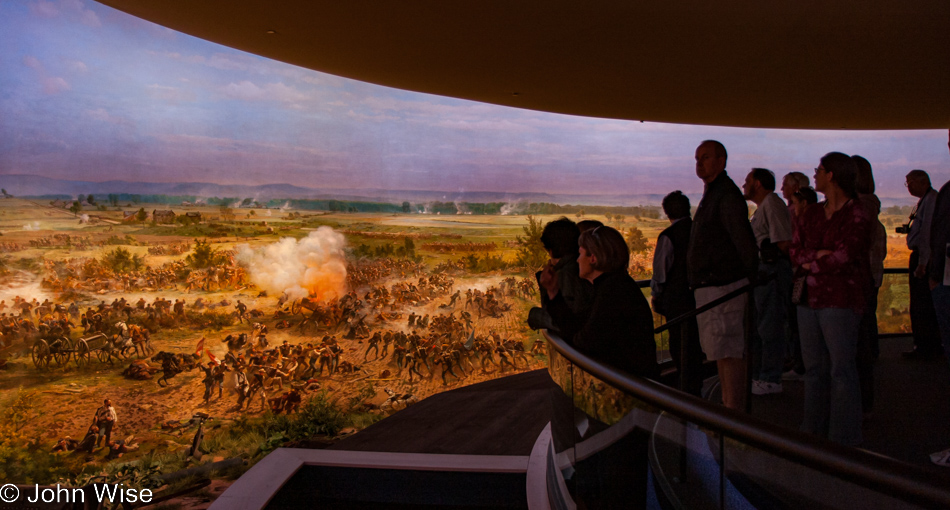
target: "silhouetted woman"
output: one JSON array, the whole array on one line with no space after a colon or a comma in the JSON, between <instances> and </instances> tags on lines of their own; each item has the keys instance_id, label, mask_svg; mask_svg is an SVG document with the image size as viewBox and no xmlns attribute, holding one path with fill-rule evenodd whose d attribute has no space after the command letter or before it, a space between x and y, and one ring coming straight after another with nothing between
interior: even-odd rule
<instances>
[{"instance_id":1,"label":"silhouetted woman","mask_svg":"<svg viewBox=\"0 0 950 510\"><path fill-rule=\"evenodd\" d=\"M570 307L558 296L556 286L550 285L546 287L555 324L565 340L583 352L631 374L653 378L658 376L652 312L641 290L627 272L629 261L629 249L621 234L613 228L602 226L581 233L579 240L579 276L593 283L593 297L590 311L586 320L571 313Z\"/></svg>"},{"instance_id":2,"label":"silhouetted woman","mask_svg":"<svg viewBox=\"0 0 950 510\"><path fill-rule=\"evenodd\" d=\"M805 403L802 430L849 446L862 443L862 414L861 393L856 365L858 329L865 306L866 288L870 281L869 252L871 223L867 210L858 200L855 185L857 170L855 162L845 154L833 152L822 157L819 167L815 169L815 189L825 195L825 201L808 207L798 219L790 251L793 263L807 271L807 301L800 304L797 311L802 353L805 366Z\"/></svg>"},{"instance_id":3,"label":"silhouetted woman","mask_svg":"<svg viewBox=\"0 0 950 510\"><path fill-rule=\"evenodd\" d=\"M869 259L870 269L870 282L867 288L865 309L859 330L859 338L857 356L857 365L862 394L862 408L865 416L869 416L873 410L874 402L874 385L873 366L879 355L877 311L879 290L883 282L884 268L884 260L887 254L887 234L884 226L879 219L881 203L875 192L875 184L871 164L859 154L851 157L857 165L856 190L860 201L867 211L871 222Z\"/></svg>"}]
</instances>

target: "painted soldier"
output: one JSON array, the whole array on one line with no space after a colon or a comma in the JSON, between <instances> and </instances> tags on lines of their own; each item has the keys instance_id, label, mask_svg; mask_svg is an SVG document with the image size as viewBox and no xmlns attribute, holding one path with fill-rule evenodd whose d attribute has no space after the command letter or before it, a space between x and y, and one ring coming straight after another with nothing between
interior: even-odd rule
<instances>
[{"instance_id":1,"label":"painted soldier","mask_svg":"<svg viewBox=\"0 0 950 510\"><path fill-rule=\"evenodd\" d=\"M100 445L101 441L104 435L106 443L110 442L111 438L111 433L117 420L117 415L115 410L112 406L111 399L105 398L103 404L96 412L92 424L98 428L96 447Z\"/></svg>"}]
</instances>

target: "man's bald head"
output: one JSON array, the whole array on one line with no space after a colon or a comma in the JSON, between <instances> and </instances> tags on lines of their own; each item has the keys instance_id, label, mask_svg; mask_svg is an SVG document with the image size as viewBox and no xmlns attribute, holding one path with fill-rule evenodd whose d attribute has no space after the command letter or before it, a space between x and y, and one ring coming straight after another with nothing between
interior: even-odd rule
<instances>
[{"instance_id":1,"label":"man's bald head","mask_svg":"<svg viewBox=\"0 0 950 510\"><path fill-rule=\"evenodd\" d=\"M707 184L713 181L721 172L725 170L727 158L727 153L723 144L714 140L707 140L702 142L696 150L696 174L700 178Z\"/></svg>"},{"instance_id":2,"label":"man's bald head","mask_svg":"<svg viewBox=\"0 0 950 510\"><path fill-rule=\"evenodd\" d=\"M916 180L926 184L928 187L931 186L931 181L929 175L926 171L918 169L910 171L906 176L908 180Z\"/></svg>"},{"instance_id":3,"label":"man's bald head","mask_svg":"<svg viewBox=\"0 0 950 510\"><path fill-rule=\"evenodd\" d=\"M721 142L714 140L705 140L699 145L702 146L706 145L712 147L716 156L722 158L723 160L727 160L728 156L725 146Z\"/></svg>"}]
</instances>

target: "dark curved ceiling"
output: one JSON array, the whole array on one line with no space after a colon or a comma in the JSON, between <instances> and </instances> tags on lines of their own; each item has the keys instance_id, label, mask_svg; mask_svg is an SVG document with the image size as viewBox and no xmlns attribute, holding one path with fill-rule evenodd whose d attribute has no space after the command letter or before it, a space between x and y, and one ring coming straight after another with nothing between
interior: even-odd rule
<instances>
[{"instance_id":1,"label":"dark curved ceiling","mask_svg":"<svg viewBox=\"0 0 950 510\"><path fill-rule=\"evenodd\" d=\"M516 107L577 115L660 122L759 127L859 129L950 128L950 0L866 0L862 1L806 0L666 0L508 1L390 0L98 0L102 3L181 32L262 56L327 73L408 90Z\"/></svg>"}]
</instances>

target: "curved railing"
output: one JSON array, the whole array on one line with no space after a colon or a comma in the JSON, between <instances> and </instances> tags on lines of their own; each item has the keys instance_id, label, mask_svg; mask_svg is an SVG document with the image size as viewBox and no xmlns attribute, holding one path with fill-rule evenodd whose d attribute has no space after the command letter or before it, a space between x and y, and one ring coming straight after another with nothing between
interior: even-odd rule
<instances>
[{"instance_id":1,"label":"curved railing","mask_svg":"<svg viewBox=\"0 0 950 510\"><path fill-rule=\"evenodd\" d=\"M642 505L638 501L629 502L633 507L646 506L652 496L676 507L762 508L766 507L885 508L950 508L950 476L855 448L846 447L713 404L658 383L623 372L583 354L553 334L545 333L550 345L550 371L553 379L572 397L575 408L572 423L554 423L554 452L558 458L559 475L573 500L583 500L588 508L612 507L609 491L621 492L626 500L645 498ZM668 494L654 494L645 485L646 445L653 457L668 457L675 476L666 477L682 485L678 501L671 502ZM623 453L609 453L613 444L622 445ZM663 466L654 463L653 479L659 482L656 470ZM613 477L628 477L627 481L609 479ZM676 493L676 487L660 488Z\"/></svg>"}]
</instances>

